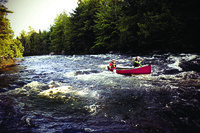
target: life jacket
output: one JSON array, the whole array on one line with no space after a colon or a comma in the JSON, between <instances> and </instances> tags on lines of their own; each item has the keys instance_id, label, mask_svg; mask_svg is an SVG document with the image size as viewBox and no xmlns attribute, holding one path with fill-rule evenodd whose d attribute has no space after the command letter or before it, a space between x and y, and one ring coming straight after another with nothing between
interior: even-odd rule
<instances>
[{"instance_id":1,"label":"life jacket","mask_svg":"<svg viewBox=\"0 0 200 133\"><path fill-rule=\"evenodd\" d=\"M116 64L112 63L110 63L109 66L111 66L111 69L116 69Z\"/></svg>"},{"instance_id":2,"label":"life jacket","mask_svg":"<svg viewBox=\"0 0 200 133\"><path fill-rule=\"evenodd\" d=\"M139 64L142 62L140 61L141 62L135 61L134 62L134 67L138 67L143 65Z\"/></svg>"}]
</instances>

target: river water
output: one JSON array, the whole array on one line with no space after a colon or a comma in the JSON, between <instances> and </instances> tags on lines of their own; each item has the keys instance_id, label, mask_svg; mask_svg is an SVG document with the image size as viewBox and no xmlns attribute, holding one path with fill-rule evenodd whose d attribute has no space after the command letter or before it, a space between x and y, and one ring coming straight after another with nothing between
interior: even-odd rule
<instances>
[{"instance_id":1,"label":"river water","mask_svg":"<svg viewBox=\"0 0 200 133\"><path fill-rule=\"evenodd\" d=\"M152 73L148 75L134 75L130 76L117 74L106 70L106 67L113 58L117 61L117 65L124 66L131 66L132 56L128 55L112 54L63 56L59 55L49 56L50 55L40 56L35 56L25 57L23 62L18 66L13 67L0 72L0 132L31 132L38 133L42 132L55 133L64 132L68 133L77 132L129 132L140 133L153 132L151 133L160 132L166 133L175 132L200 132L200 77L199 73L194 70L183 71L179 64L185 61L189 61L195 59L199 59L199 55L195 54L169 54L152 54L139 56L145 60L145 64L151 64L152 68Z\"/></svg>"}]
</instances>

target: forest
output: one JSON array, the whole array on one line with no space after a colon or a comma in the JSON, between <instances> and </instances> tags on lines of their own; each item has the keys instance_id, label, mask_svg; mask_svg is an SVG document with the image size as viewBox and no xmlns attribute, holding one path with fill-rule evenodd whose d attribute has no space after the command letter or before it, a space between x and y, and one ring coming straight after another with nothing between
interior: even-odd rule
<instances>
[{"instance_id":1,"label":"forest","mask_svg":"<svg viewBox=\"0 0 200 133\"><path fill-rule=\"evenodd\" d=\"M105 53L112 51L124 53L131 52L169 51L195 51L196 47L198 47L198 35L200 24L200 11L198 10L199 0L178 0L174 1L170 0L79 0L77 8L72 13L68 14L64 12L57 15L54 22L49 31L42 31L36 32L31 27L29 32L22 31L20 36L16 39L20 40L24 47L24 55L35 55L48 54L53 51L56 54L80 54L101 53Z\"/></svg>"},{"instance_id":2,"label":"forest","mask_svg":"<svg viewBox=\"0 0 200 133\"><path fill-rule=\"evenodd\" d=\"M1 0L0 3L0 69L10 65L14 65L16 62L15 58L18 57L22 57L23 55L24 47L23 47L21 42L17 39L14 39L14 33L10 26L10 22L9 21L6 17L6 16L8 13L12 13L12 11L10 11L3 5L8 1L4 0Z\"/></svg>"},{"instance_id":3,"label":"forest","mask_svg":"<svg viewBox=\"0 0 200 133\"><path fill-rule=\"evenodd\" d=\"M58 14L50 28L47 32L47 30L36 32L30 25L28 33L23 30L20 35L15 39L11 39L13 34L8 27L5 26L8 22L5 17L3 21L5 30L4 31L10 33L5 35L1 31L1 41L6 40L7 43L3 44L10 46L5 50L1 50L1 55L8 56L8 52L13 57L21 56L19 53L23 52L23 56L32 55L41 55L48 54L52 52L56 54L91 54L106 53L110 51L125 53L151 52L152 51L176 51L174 52L187 51L198 52L198 36L200 28L200 12L198 8L200 2L197 0L151 0L79 0L78 5L73 12L69 14L65 12ZM19 46L20 52L15 52L16 50L12 50L12 45ZM3 11L1 7L1 17L11 11ZM24 52L21 45L24 47Z\"/></svg>"}]
</instances>

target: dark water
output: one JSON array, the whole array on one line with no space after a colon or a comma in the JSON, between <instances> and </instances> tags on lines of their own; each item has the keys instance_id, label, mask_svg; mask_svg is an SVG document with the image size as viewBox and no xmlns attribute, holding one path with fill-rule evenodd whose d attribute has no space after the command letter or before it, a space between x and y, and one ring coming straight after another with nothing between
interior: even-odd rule
<instances>
[{"instance_id":1,"label":"dark water","mask_svg":"<svg viewBox=\"0 0 200 133\"><path fill-rule=\"evenodd\" d=\"M25 57L23 62L20 65L0 72L0 132L32 132L36 133L45 132L51 133L58 132L70 133L75 132L130 132L139 133L154 132L168 133L191 132L195 133L200 131L200 77L198 72L194 70L184 71L179 65L183 62L195 59L199 59L199 55L195 54L181 54L177 55L169 54L139 56L145 60L145 64L152 64L152 72L150 75L128 76L115 74L106 70L106 65L108 65L111 59L117 59L117 65L126 66L131 66L131 56L112 54L104 55L49 56L37 56Z\"/></svg>"}]
</instances>

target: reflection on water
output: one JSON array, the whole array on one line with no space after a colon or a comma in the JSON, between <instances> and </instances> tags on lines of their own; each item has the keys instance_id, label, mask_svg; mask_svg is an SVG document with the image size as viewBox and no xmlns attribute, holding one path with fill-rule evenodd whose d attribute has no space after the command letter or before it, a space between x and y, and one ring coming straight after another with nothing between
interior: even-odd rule
<instances>
[{"instance_id":1,"label":"reflection on water","mask_svg":"<svg viewBox=\"0 0 200 133\"><path fill-rule=\"evenodd\" d=\"M24 82L22 82L18 80L17 80L19 76L18 73L20 70L19 71L19 66L14 66L16 67L11 67L1 70L0 71L0 92L5 92L9 90L16 89L14 88L20 87L24 85Z\"/></svg>"},{"instance_id":2,"label":"reflection on water","mask_svg":"<svg viewBox=\"0 0 200 133\"><path fill-rule=\"evenodd\" d=\"M148 75L144 75L126 76L118 74L105 70L111 59L117 60L117 65L124 66L130 66L132 63L132 57L126 55L109 54L105 55L85 55L63 56L35 56L25 57L25 60L18 66L10 70L1 72L0 77L1 80L0 85L0 132L121 132L198 132L200 128L199 109L200 78L199 73L192 71L184 72L179 65L181 62L191 60L200 56L191 54L169 55L171 54L141 56L145 61L146 64L152 64L152 73Z\"/></svg>"}]
</instances>

